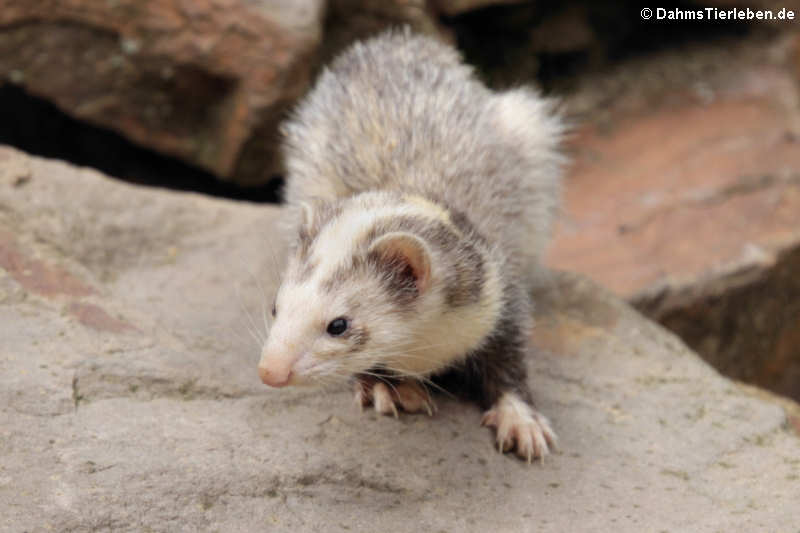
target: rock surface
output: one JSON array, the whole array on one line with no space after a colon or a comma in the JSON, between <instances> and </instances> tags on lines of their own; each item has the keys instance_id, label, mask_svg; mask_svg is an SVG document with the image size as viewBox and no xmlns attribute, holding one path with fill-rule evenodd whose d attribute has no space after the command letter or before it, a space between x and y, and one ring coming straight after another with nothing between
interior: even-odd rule
<instances>
[{"instance_id":1,"label":"rock surface","mask_svg":"<svg viewBox=\"0 0 800 533\"><path fill-rule=\"evenodd\" d=\"M263 183L278 169L274 158L276 125L288 105L307 89L322 31L324 0L118 0L106 2L1 0L0 5L0 78L24 87L30 93L48 99L73 117L118 131L136 143L182 159L224 178L246 184Z\"/></svg>"},{"instance_id":2,"label":"rock surface","mask_svg":"<svg viewBox=\"0 0 800 533\"><path fill-rule=\"evenodd\" d=\"M794 404L781 403L722 378L673 336L581 277L559 274L550 289L537 295L538 321L533 338L540 357L531 358L531 380L540 408L551 417L560 436L562 452L533 467L497 453L475 407L442 396L436 416L403 416L398 420L356 411L347 388L326 391L265 389L255 374L259 346L249 335L263 335L262 309L275 282L282 249L274 230L279 209L123 185L92 171L27 156L0 146L0 502L2 531L453 531L793 531L800 526L796 506L800 496L800 420Z\"/></svg>"},{"instance_id":3,"label":"rock surface","mask_svg":"<svg viewBox=\"0 0 800 533\"><path fill-rule=\"evenodd\" d=\"M319 60L321 64L326 64L347 46L355 41L365 39L391 27L409 26L416 32L431 35L435 35L444 40L452 42L452 36L439 22L428 0L328 0L326 13L324 42L319 51Z\"/></svg>"},{"instance_id":4,"label":"rock surface","mask_svg":"<svg viewBox=\"0 0 800 533\"><path fill-rule=\"evenodd\" d=\"M439 12L445 15L450 16L461 14L466 12L491 6L523 3L527 0L431 0L433 7Z\"/></svg>"},{"instance_id":5,"label":"rock surface","mask_svg":"<svg viewBox=\"0 0 800 533\"><path fill-rule=\"evenodd\" d=\"M258 185L266 183L282 170L277 155L278 125L295 101L307 90L319 66L353 40L366 37L388 27L407 24L423 33L444 34L426 0L119 0L104 2L81 0L56 1L0 0L0 86L8 82L52 103L73 118L116 131L138 145L177 158L239 185ZM28 115L15 120L36 120Z\"/></svg>"},{"instance_id":6,"label":"rock surface","mask_svg":"<svg viewBox=\"0 0 800 533\"><path fill-rule=\"evenodd\" d=\"M573 143L574 162L566 189L565 215L550 256L551 265L587 275L632 302L643 312L675 331L714 366L730 376L800 399L800 284L797 273L800 250L800 71L795 70L800 38L791 35L757 47L738 45L724 50L677 54L647 61L638 69L605 81L606 90L621 95L603 116L577 133Z\"/></svg>"}]
</instances>

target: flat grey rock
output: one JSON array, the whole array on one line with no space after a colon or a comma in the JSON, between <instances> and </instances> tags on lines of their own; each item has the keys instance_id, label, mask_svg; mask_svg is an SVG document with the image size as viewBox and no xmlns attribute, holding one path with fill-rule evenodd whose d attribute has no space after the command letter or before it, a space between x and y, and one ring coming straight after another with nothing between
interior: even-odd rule
<instances>
[{"instance_id":1,"label":"flat grey rock","mask_svg":"<svg viewBox=\"0 0 800 533\"><path fill-rule=\"evenodd\" d=\"M475 406L440 396L436 416L402 415L399 420L357 410L347 389L270 391L257 380L258 338L264 334L263 310L275 285L283 251L276 228L280 209L122 184L93 171L31 157L0 146L0 510L2 531L560 531L796 531L800 526L800 448L793 408L722 378L675 337L577 275L556 275L550 288L536 295L537 317L530 362L531 380L539 407L554 421L562 451L532 466L495 451L490 431L479 426L481 414Z\"/></svg>"}]
</instances>

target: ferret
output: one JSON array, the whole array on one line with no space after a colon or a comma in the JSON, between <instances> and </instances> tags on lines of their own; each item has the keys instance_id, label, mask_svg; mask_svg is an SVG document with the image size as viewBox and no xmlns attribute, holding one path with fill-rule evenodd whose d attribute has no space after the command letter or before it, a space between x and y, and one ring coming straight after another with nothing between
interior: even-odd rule
<instances>
[{"instance_id":1,"label":"ferret","mask_svg":"<svg viewBox=\"0 0 800 533\"><path fill-rule=\"evenodd\" d=\"M257 367L262 382L273 387L330 382L352 376L357 403L385 414L435 410L428 387L475 400L485 411L481 423L495 428L499 450L512 451L525 460L545 457L557 442L550 423L534 406L526 379L525 352L532 319L529 291L544 270L539 260L547 241L559 195L562 158L559 148L564 127L553 102L524 87L495 93L480 82L452 47L406 30L394 30L349 47L320 74L315 85L282 126L286 172L285 199L293 224L289 259L272 308L273 321Z\"/></svg>"}]
</instances>

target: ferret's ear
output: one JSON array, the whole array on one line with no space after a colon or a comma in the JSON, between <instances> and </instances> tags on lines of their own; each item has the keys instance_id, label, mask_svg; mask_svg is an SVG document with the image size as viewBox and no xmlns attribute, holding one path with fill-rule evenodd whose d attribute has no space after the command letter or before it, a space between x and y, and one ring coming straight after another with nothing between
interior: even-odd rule
<instances>
[{"instance_id":1,"label":"ferret's ear","mask_svg":"<svg viewBox=\"0 0 800 533\"><path fill-rule=\"evenodd\" d=\"M427 245L419 238L413 234L401 232L392 232L378 238L370 245L369 254L375 256L382 268L388 270L404 285L410 282L416 287L419 293L423 293L429 287L431 279L431 266L430 255Z\"/></svg>"}]
</instances>

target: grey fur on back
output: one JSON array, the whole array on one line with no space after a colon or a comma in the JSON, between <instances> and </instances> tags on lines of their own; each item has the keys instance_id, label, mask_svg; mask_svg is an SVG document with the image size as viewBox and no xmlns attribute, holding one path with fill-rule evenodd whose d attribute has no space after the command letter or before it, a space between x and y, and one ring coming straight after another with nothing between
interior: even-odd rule
<instances>
[{"instance_id":1,"label":"grey fur on back","mask_svg":"<svg viewBox=\"0 0 800 533\"><path fill-rule=\"evenodd\" d=\"M548 237L559 194L561 158L557 149L564 129L550 102L527 88L494 93L485 87L462 62L455 49L407 30L388 32L354 46L337 58L320 76L315 86L285 125L287 174L286 199L290 206L317 199L330 200L369 190L392 190L418 194L465 214L486 239L501 250L507 275L526 277L535 269Z\"/></svg>"}]
</instances>

